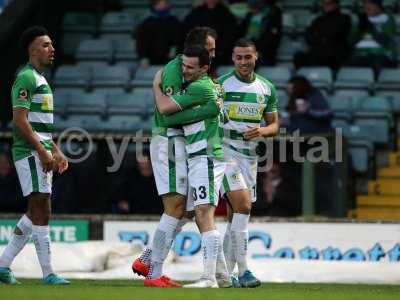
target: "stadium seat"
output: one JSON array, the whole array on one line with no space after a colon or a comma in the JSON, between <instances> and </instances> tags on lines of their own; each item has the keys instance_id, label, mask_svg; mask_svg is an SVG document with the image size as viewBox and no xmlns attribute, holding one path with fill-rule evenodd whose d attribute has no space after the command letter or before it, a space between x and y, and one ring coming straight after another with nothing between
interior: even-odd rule
<instances>
[{"instance_id":1,"label":"stadium seat","mask_svg":"<svg viewBox=\"0 0 400 300\"><path fill-rule=\"evenodd\" d=\"M106 123L102 117L98 115L88 114L72 114L74 115L69 115L67 119L64 121L63 125L66 126L65 128L77 127L81 128L90 132L94 132L103 131L104 124L106 124Z\"/></svg>"},{"instance_id":2,"label":"stadium seat","mask_svg":"<svg viewBox=\"0 0 400 300\"><path fill-rule=\"evenodd\" d=\"M277 89L278 107L278 111L285 111L288 104L288 95L286 91L286 90L281 89Z\"/></svg>"},{"instance_id":3,"label":"stadium seat","mask_svg":"<svg viewBox=\"0 0 400 300\"><path fill-rule=\"evenodd\" d=\"M344 129L342 128L349 126L349 124L346 120L340 119L332 118L331 123L331 127L335 129L336 128L340 128Z\"/></svg>"},{"instance_id":4,"label":"stadium seat","mask_svg":"<svg viewBox=\"0 0 400 300\"><path fill-rule=\"evenodd\" d=\"M180 8L175 8L177 7L173 8L172 7L171 14L177 18L181 21L183 21L186 16L190 11L190 10L191 9L182 7Z\"/></svg>"},{"instance_id":5,"label":"stadium seat","mask_svg":"<svg viewBox=\"0 0 400 300\"><path fill-rule=\"evenodd\" d=\"M393 126L393 122L391 113L392 111L390 103L388 99L380 97L370 97L362 100L354 115L354 124L359 125L370 125L371 129L369 133L373 141L378 144L387 145L390 140L390 130Z\"/></svg>"},{"instance_id":6,"label":"stadium seat","mask_svg":"<svg viewBox=\"0 0 400 300\"><path fill-rule=\"evenodd\" d=\"M289 80L291 76L291 71L286 67L259 67L256 72L260 75L266 78L272 82L278 90L279 89L286 89Z\"/></svg>"},{"instance_id":7,"label":"stadium seat","mask_svg":"<svg viewBox=\"0 0 400 300\"><path fill-rule=\"evenodd\" d=\"M367 174L367 173L371 166L372 159L374 152L374 148L373 141L370 134L371 130L373 130L370 125L352 125L348 126L343 126L343 136L347 139L349 152L353 169L355 172L363 174Z\"/></svg>"},{"instance_id":8,"label":"stadium seat","mask_svg":"<svg viewBox=\"0 0 400 300\"><path fill-rule=\"evenodd\" d=\"M84 89L89 89L90 83L90 73L89 68L84 67L80 65L63 65L58 67L55 73L54 77L52 81L53 86L57 88L59 87L64 88L72 87L76 87Z\"/></svg>"},{"instance_id":9,"label":"stadium seat","mask_svg":"<svg viewBox=\"0 0 400 300\"><path fill-rule=\"evenodd\" d=\"M282 24L283 34L285 35L292 36L294 35L296 31L296 27L295 20L294 16L290 13L285 12L282 16Z\"/></svg>"},{"instance_id":10,"label":"stadium seat","mask_svg":"<svg viewBox=\"0 0 400 300\"><path fill-rule=\"evenodd\" d=\"M378 79L375 85L375 90L377 91L382 90L386 90L399 91L400 85L400 69L393 69L385 68L380 71L380 72Z\"/></svg>"},{"instance_id":11,"label":"stadium seat","mask_svg":"<svg viewBox=\"0 0 400 300\"><path fill-rule=\"evenodd\" d=\"M70 96L71 96L71 92L68 91L68 89L64 90L60 90L56 89L55 90L53 94L54 100L54 114L59 116L63 118L65 118L66 114L66 110Z\"/></svg>"},{"instance_id":12,"label":"stadium seat","mask_svg":"<svg viewBox=\"0 0 400 300\"><path fill-rule=\"evenodd\" d=\"M310 9L314 6L315 2L314 0L285 0L281 2L285 10L303 9L301 10Z\"/></svg>"},{"instance_id":13,"label":"stadium seat","mask_svg":"<svg viewBox=\"0 0 400 300\"><path fill-rule=\"evenodd\" d=\"M315 87L324 89L328 91L331 91L332 83L332 78L333 78L331 69L327 67L303 67L298 70L298 74L301 75L305 76L312 84Z\"/></svg>"},{"instance_id":14,"label":"stadium seat","mask_svg":"<svg viewBox=\"0 0 400 300\"><path fill-rule=\"evenodd\" d=\"M306 49L306 45L304 39L300 38L293 40L289 38L284 36L281 40L278 47L277 54L277 58L278 62L292 62L294 54L299 51L305 50Z\"/></svg>"},{"instance_id":15,"label":"stadium seat","mask_svg":"<svg viewBox=\"0 0 400 300\"><path fill-rule=\"evenodd\" d=\"M146 68L138 68L134 77L131 83L132 87L148 87L152 86L153 81L154 77L158 70L159 70L163 67L159 65L153 65Z\"/></svg>"},{"instance_id":16,"label":"stadium seat","mask_svg":"<svg viewBox=\"0 0 400 300\"><path fill-rule=\"evenodd\" d=\"M374 76L373 70L371 68L363 67L342 67L337 74L337 78L334 84L334 89L356 89L369 90L373 90Z\"/></svg>"},{"instance_id":17,"label":"stadium seat","mask_svg":"<svg viewBox=\"0 0 400 300\"><path fill-rule=\"evenodd\" d=\"M218 77L226 74L232 71L235 68L231 65L222 65L217 68L217 73Z\"/></svg>"},{"instance_id":18,"label":"stadium seat","mask_svg":"<svg viewBox=\"0 0 400 300\"><path fill-rule=\"evenodd\" d=\"M118 12L107 12L103 17L101 21L100 30L101 33L126 33L131 34L133 33L137 23L137 19L132 13L124 11Z\"/></svg>"},{"instance_id":19,"label":"stadium seat","mask_svg":"<svg viewBox=\"0 0 400 300\"><path fill-rule=\"evenodd\" d=\"M335 98L338 99L361 99L366 98L370 95L369 94L367 91L363 90L341 89L337 89L339 90L335 90L334 95Z\"/></svg>"},{"instance_id":20,"label":"stadium seat","mask_svg":"<svg viewBox=\"0 0 400 300\"><path fill-rule=\"evenodd\" d=\"M61 46L61 50L63 54L63 55L72 56L74 55L78 46L82 41L91 39L93 35L86 33L66 33L62 35Z\"/></svg>"},{"instance_id":21,"label":"stadium seat","mask_svg":"<svg viewBox=\"0 0 400 300\"><path fill-rule=\"evenodd\" d=\"M80 61L84 60L95 61L102 61L106 62L111 63L113 56L113 45L110 40L102 39L91 39L89 40L85 40L80 43L76 52L75 58Z\"/></svg>"},{"instance_id":22,"label":"stadium seat","mask_svg":"<svg viewBox=\"0 0 400 300\"><path fill-rule=\"evenodd\" d=\"M63 32L71 32L82 33L95 34L97 30L97 24L96 15L92 13L70 12L65 14L63 19L62 28Z\"/></svg>"},{"instance_id":23,"label":"stadium seat","mask_svg":"<svg viewBox=\"0 0 400 300\"><path fill-rule=\"evenodd\" d=\"M297 10L292 12L294 17L295 23L295 27L297 34L301 34L305 32L307 27L311 24L312 20L316 17L316 14L314 14L311 12L307 10Z\"/></svg>"},{"instance_id":24,"label":"stadium seat","mask_svg":"<svg viewBox=\"0 0 400 300\"><path fill-rule=\"evenodd\" d=\"M392 110L395 114L400 114L400 92L384 91L378 91L375 96L387 98L391 104Z\"/></svg>"},{"instance_id":25,"label":"stadium seat","mask_svg":"<svg viewBox=\"0 0 400 300\"><path fill-rule=\"evenodd\" d=\"M116 40L114 46L115 44L115 60L118 61L132 61L136 60L138 56L136 50L136 44L135 40L131 39L126 39L128 40Z\"/></svg>"},{"instance_id":26,"label":"stadium seat","mask_svg":"<svg viewBox=\"0 0 400 300\"><path fill-rule=\"evenodd\" d=\"M327 98L329 105L333 113L333 118L338 120L339 119L347 122L351 122L353 116L353 112L358 105L357 102L358 100L350 98L338 98L335 96L331 96Z\"/></svg>"},{"instance_id":27,"label":"stadium seat","mask_svg":"<svg viewBox=\"0 0 400 300\"><path fill-rule=\"evenodd\" d=\"M128 115L124 114L124 115L110 115L106 122L103 121L103 124L101 125L101 129L105 131L116 132L132 133L132 134L137 130L141 129L141 128L143 121L142 117L137 115Z\"/></svg>"},{"instance_id":28,"label":"stadium seat","mask_svg":"<svg viewBox=\"0 0 400 300\"><path fill-rule=\"evenodd\" d=\"M154 99L153 92L152 88L135 88L132 92L133 98L136 99L137 102L141 102L146 103L146 105L147 113L151 113L154 111L155 103Z\"/></svg>"},{"instance_id":29,"label":"stadium seat","mask_svg":"<svg viewBox=\"0 0 400 300\"><path fill-rule=\"evenodd\" d=\"M96 88L101 87L111 87L129 89L130 73L127 67L116 65L112 66L106 66L98 67L94 73L93 71L92 86Z\"/></svg>"},{"instance_id":30,"label":"stadium seat","mask_svg":"<svg viewBox=\"0 0 400 300\"><path fill-rule=\"evenodd\" d=\"M104 117L106 113L106 100L105 102L106 95L102 93L83 93L79 94L72 94L68 100L68 104L67 109L68 117L73 114L78 115L82 114L83 115L97 115L101 117Z\"/></svg>"},{"instance_id":31,"label":"stadium seat","mask_svg":"<svg viewBox=\"0 0 400 300\"><path fill-rule=\"evenodd\" d=\"M107 95L106 101L107 105L107 115L138 115L144 118L147 116L148 110L148 101L145 99L138 99L137 93L119 93L111 94Z\"/></svg>"},{"instance_id":32,"label":"stadium seat","mask_svg":"<svg viewBox=\"0 0 400 300\"><path fill-rule=\"evenodd\" d=\"M139 8L148 7L150 3L149 4L149 0L119 0L119 1L124 8Z\"/></svg>"}]
</instances>

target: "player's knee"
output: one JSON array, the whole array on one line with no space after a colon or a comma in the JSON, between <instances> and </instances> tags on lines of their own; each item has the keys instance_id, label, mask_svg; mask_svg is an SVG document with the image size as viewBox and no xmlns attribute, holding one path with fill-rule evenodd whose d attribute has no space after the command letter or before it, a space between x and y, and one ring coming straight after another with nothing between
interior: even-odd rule
<instances>
[{"instance_id":1,"label":"player's knee","mask_svg":"<svg viewBox=\"0 0 400 300\"><path fill-rule=\"evenodd\" d=\"M16 227L15 226L14 233L16 235L23 235L23 233L20 228Z\"/></svg>"},{"instance_id":2,"label":"player's knee","mask_svg":"<svg viewBox=\"0 0 400 300\"><path fill-rule=\"evenodd\" d=\"M184 213L184 217L190 220L192 220L195 216L195 212L194 210L192 211L185 211Z\"/></svg>"}]
</instances>

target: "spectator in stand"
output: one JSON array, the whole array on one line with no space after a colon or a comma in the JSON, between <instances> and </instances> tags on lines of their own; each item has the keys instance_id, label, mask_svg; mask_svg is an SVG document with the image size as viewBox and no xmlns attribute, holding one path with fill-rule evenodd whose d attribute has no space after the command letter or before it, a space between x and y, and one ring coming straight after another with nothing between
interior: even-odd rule
<instances>
[{"instance_id":1,"label":"spectator in stand","mask_svg":"<svg viewBox=\"0 0 400 300\"><path fill-rule=\"evenodd\" d=\"M24 211L25 207L24 208L25 203L22 203L22 196L21 192L20 187L16 173L12 166L9 155L0 152L0 211L4 213L5 212L11 212L15 213Z\"/></svg>"},{"instance_id":2,"label":"spectator in stand","mask_svg":"<svg viewBox=\"0 0 400 300\"><path fill-rule=\"evenodd\" d=\"M349 61L349 65L366 66L372 66L376 75L378 74L380 69L384 67L396 67L396 44L395 40L396 32L396 23L392 15L386 14L383 8L382 0L364 0L363 3L364 13L359 16L359 22L356 35L353 54Z\"/></svg>"},{"instance_id":3,"label":"spectator in stand","mask_svg":"<svg viewBox=\"0 0 400 300\"><path fill-rule=\"evenodd\" d=\"M113 201L113 213L126 214L161 214L163 210L161 199L158 195L157 192L153 176L153 172L150 159L149 153L145 153L142 158L137 160L136 168L129 170L123 176L124 180L121 185L117 189ZM158 199L160 201L154 201Z\"/></svg>"},{"instance_id":4,"label":"spectator in stand","mask_svg":"<svg viewBox=\"0 0 400 300\"><path fill-rule=\"evenodd\" d=\"M235 42L238 36L238 26L236 18L230 11L228 7L220 0L203 0L202 4L189 12L189 14L185 17L184 22L185 35L193 28L197 26L207 26L212 28L217 31L218 37L216 44L216 64L231 64L231 56L234 42Z\"/></svg>"},{"instance_id":5,"label":"spectator in stand","mask_svg":"<svg viewBox=\"0 0 400 300\"><path fill-rule=\"evenodd\" d=\"M182 24L175 16L170 15L170 5L168 0L151 0L151 15L142 22L138 27L136 32L137 52L139 56L141 66L145 67L151 64L165 64L176 56L177 52L177 49L181 42L182 32Z\"/></svg>"},{"instance_id":6,"label":"spectator in stand","mask_svg":"<svg viewBox=\"0 0 400 300\"><path fill-rule=\"evenodd\" d=\"M259 60L259 65L274 65L276 61L276 54L282 34L282 11L276 4L276 0L248 0L249 13L245 17L241 24L241 35L247 38L252 39L255 43L260 55Z\"/></svg>"},{"instance_id":7,"label":"spectator in stand","mask_svg":"<svg viewBox=\"0 0 400 300\"><path fill-rule=\"evenodd\" d=\"M289 119L288 131L292 132L299 129L301 134L322 132L326 132L330 130L330 121L332 113L325 98L319 89L313 87L309 81L304 76L294 76L289 81L287 90L289 96L288 111L290 116Z\"/></svg>"},{"instance_id":8,"label":"spectator in stand","mask_svg":"<svg viewBox=\"0 0 400 300\"><path fill-rule=\"evenodd\" d=\"M299 52L294 55L294 63L297 69L303 66L314 66L312 65L327 66L335 70L336 70L345 62L349 54L349 37L351 30L351 19L349 15L341 13L340 8L340 0L322 0L322 15L316 18L307 29L305 35L309 50L308 52Z\"/></svg>"}]
</instances>

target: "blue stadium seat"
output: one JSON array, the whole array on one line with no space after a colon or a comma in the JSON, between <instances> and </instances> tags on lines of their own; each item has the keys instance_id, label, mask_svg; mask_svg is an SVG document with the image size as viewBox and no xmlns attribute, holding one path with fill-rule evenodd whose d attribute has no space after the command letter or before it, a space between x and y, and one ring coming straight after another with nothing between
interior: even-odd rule
<instances>
[{"instance_id":1,"label":"blue stadium seat","mask_svg":"<svg viewBox=\"0 0 400 300\"><path fill-rule=\"evenodd\" d=\"M276 88L281 89L286 89L289 80L291 76L291 72L289 68L281 66L276 66L278 67L259 67L256 72L260 75L266 78L272 82L275 86Z\"/></svg>"},{"instance_id":2,"label":"blue stadium seat","mask_svg":"<svg viewBox=\"0 0 400 300\"><path fill-rule=\"evenodd\" d=\"M337 78L334 84L334 89L356 89L369 90L373 90L374 76L373 70L371 68L363 67L342 67L337 74Z\"/></svg>"},{"instance_id":3,"label":"blue stadium seat","mask_svg":"<svg viewBox=\"0 0 400 300\"><path fill-rule=\"evenodd\" d=\"M69 12L65 14L63 19L62 28L63 32L75 32L84 33L95 34L97 30L97 24L96 15L91 13Z\"/></svg>"},{"instance_id":4,"label":"blue stadium seat","mask_svg":"<svg viewBox=\"0 0 400 300\"><path fill-rule=\"evenodd\" d=\"M312 84L315 87L321 88L327 90L327 91L331 91L332 84L333 78L331 69L327 67L303 67L298 70L298 74L301 75L305 76Z\"/></svg>"},{"instance_id":5,"label":"blue stadium seat","mask_svg":"<svg viewBox=\"0 0 400 300\"><path fill-rule=\"evenodd\" d=\"M291 36L295 34L296 30L296 26L295 19L292 13L285 12L282 16L282 26L283 34Z\"/></svg>"},{"instance_id":6,"label":"blue stadium seat","mask_svg":"<svg viewBox=\"0 0 400 300\"><path fill-rule=\"evenodd\" d=\"M80 94L75 94L71 95L68 101L67 110L68 116L73 115L97 115L101 117L104 117L106 113L106 95L102 93L82 93Z\"/></svg>"},{"instance_id":7,"label":"blue stadium seat","mask_svg":"<svg viewBox=\"0 0 400 300\"><path fill-rule=\"evenodd\" d=\"M360 99L367 98L369 95L368 91L364 90L360 90L344 89L338 89L340 90L335 90L334 97L337 99Z\"/></svg>"},{"instance_id":8,"label":"blue stadium seat","mask_svg":"<svg viewBox=\"0 0 400 300\"><path fill-rule=\"evenodd\" d=\"M80 43L75 54L75 58L80 61L84 60L91 61L99 61L111 63L113 59L113 45L110 40L102 39L92 39L88 40L85 40Z\"/></svg>"},{"instance_id":9,"label":"blue stadium seat","mask_svg":"<svg viewBox=\"0 0 400 300\"><path fill-rule=\"evenodd\" d=\"M142 117L137 115L128 115L124 114L124 115L110 115L106 122L103 121L102 127L101 127L103 131L118 132L129 133L134 134L137 130L141 129L141 124L142 126L143 121Z\"/></svg>"},{"instance_id":10,"label":"blue stadium seat","mask_svg":"<svg viewBox=\"0 0 400 300\"><path fill-rule=\"evenodd\" d=\"M101 21L100 30L101 33L125 33L132 34L136 26L136 18L132 13L124 11L118 12L107 12L103 17Z\"/></svg>"},{"instance_id":11,"label":"blue stadium seat","mask_svg":"<svg viewBox=\"0 0 400 300\"><path fill-rule=\"evenodd\" d=\"M61 88L76 87L84 89L89 89L90 83L90 72L89 68L84 67L80 65L63 65L58 67L55 73L54 77L52 81L53 86L57 88L59 87Z\"/></svg>"},{"instance_id":12,"label":"blue stadium seat","mask_svg":"<svg viewBox=\"0 0 400 300\"><path fill-rule=\"evenodd\" d=\"M116 40L114 46L115 44L115 60L118 61L132 61L136 60L138 56L136 50L136 44L135 40L131 39L127 39L129 40Z\"/></svg>"},{"instance_id":13,"label":"blue stadium seat","mask_svg":"<svg viewBox=\"0 0 400 300\"><path fill-rule=\"evenodd\" d=\"M329 96L331 97L327 97L328 102L331 109L333 113L333 118L338 120L338 119L342 120L346 122L351 122L353 115L354 110L358 107L358 99L348 98L338 98L335 96Z\"/></svg>"},{"instance_id":14,"label":"blue stadium seat","mask_svg":"<svg viewBox=\"0 0 400 300\"><path fill-rule=\"evenodd\" d=\"M154 77L158 70L162 69L162 65L153 65L146 68L138 68L134 77L131 83L132 87L150 87L152 86Z\"/></svg>"},{"instance_id":15,"label":"blue stadium seat","mask_svg":"<svg viewBox=\"0 0 400 300\"><path fill-rule=\"evenodd\" d=\"M281 89L277 89L278 107L278 111L285 111L288 104L289 99L286 90Z\"/></svg>"},{"instance_id":16,"label":"blue stadium seat","mask_svg":"<svg viewBox=\"0 0 400 300\"><path fill-rule=\"evenodd\" d=\"M97 68L95 72L93 72L92 82L92 86L96 88L103 87L110 87L127 89L129 88L130 74L129 69L126 67L115 65L111 66L104 66Z\"/></svg>"},{"instance_id":17,"label":"blue stadium seat","mask_svg":"<svg viewBox=\"0 0 400 300\"><path fill-rule=\"evenodd\" d=\"M74 55L78 46L82 41L91 39L93 37L91 34L85 33L65 33L62 35L61 46L61 50L63 54L63 55L72 56Z\"/></svg>"},{"instance_id":18,"label":"blue stadium seat","mask_svg":"<svg viewBox=\"0 0 400 300\"><path fill-rule=\"evenodd\" d=\"M235 68L231 65L222 65L217 68L217 75L220 76L224 75L232 71Z\"/></svg>"},{"instance_id":19,"label":"blue stadium seat","mask_svg":"<svg viewBox=\"0 0 400 300\"><path fill-rule=\"evenodd\" d=\"M292 12L294 17L296 29L296 31L299 35L300 34L304 33L307 27L311 24L312 21L316 16L317 15L307 10L297 10Z\"/></svg>"},{"instance_id":20,"label":"blue stadium seat","mask_svg":"<svg viewBox=\"0 0 400 300\"><path fill-rule=\"evenodd\" d=\"M385 68L380 71L378 78L378 79L375 85L375 90L379 91L382 90L399 91L400 85L400 69L393 69Z\"/></svg>"},{"instance_id":21,"label":"blue stadium seat","mask_svg":"<svg viewBox=\"0 0 400 300\"><path fill-rule=\"evenodd\" d=\"M285 36L281 39L281 40L278 47L277 54L277 58L278 62L292 62L294 54L299 51L304 51L307 47L305 42L303 38L298 38L295 40L289 38Z\"/></svg>"},{"instance_id":22,"label":"blue stadium seat","mask_svg":"<svg viewBox=\"0 0 400 300\"><path fill-rule=\"evenodd\" d=\"M374 142L379 144L386 145L390 142L390 130L393 126L392 111L391 105L388 99L383 98L379 97L371 97L363 99L361 102L357 110L354 115L354 124L359 125L370 125L371 127L370 135Z\"/></svg>"},{"instance_id":23,"label":"blue stadium seat","mask_svg":"<svg viewBox=\"0 0 400 300\"><path fill-rule=\"evenodd\" d=\"M134 93L123 93L109 94L106 99L107 105L107 111L108 115L138 115L143 117L147 116L149 110L148 103L145 99L138 97L138 94L133 92Z\"/></svg>"},{"instance_id":24,"label":"blue stadium seat","mask_svg":"<svg viewBox=\"0 0 400 300\"><path fill-rule=\"evenodd\" d=\"M378 91L375 96L387 98L391 104L392 110L395 114L400 114L400 92L386 91Z\"/></svg>"}]
</instances>

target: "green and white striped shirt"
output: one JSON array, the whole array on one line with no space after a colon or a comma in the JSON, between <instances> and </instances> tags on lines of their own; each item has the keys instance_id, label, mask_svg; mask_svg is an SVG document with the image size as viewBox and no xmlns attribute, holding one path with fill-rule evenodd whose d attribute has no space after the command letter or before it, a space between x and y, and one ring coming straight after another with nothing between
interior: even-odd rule
<instances>
[{"instance_id":1,"label":"green and white striped shirt","mask_svg":"<svg viewBox=\"0 0 400 300\"><path fill-rule=\"evenodd\" d=\"M245 81L237 76L234 70L218 78L218 82L222 85L225 91L226 95L224 102L224 108L229 116L229 122L223 124L224 134L223 143L232 149L247 155L253 155L250 153L255 153L255 149L257 142L244 140L243 133L249 130L248 125L260 125L265 113L272 113L277 112L277 101L276 90L273 84L266 79L254 73L253 79L249 81Z\"/></svg>"},{"instance_id":2,"label":"green and white striped shirt","mask_svg":"<svg viewBox=\"0 0 400 300\"><path fill-rule=\"evenodd\" d=\"M18 73L15 81L13 85L11 94L13 107L22 107L28 109L28 120L33 130L38 137L40 141L47 150L52 150L53 144L52 138L53 126L53 93L44 76L35 69L31 64L26 64ZM23 137L14 124L13 133L13 144L12 148L13 160L16 161L22 159L31 155L33 148Z\"/></svg>"},{"instance_id":3,"label":"green and white striped shirt","mask_svg":"<svg viewBox=\"0 0 400 300\"><path fill-rule=\"evenodd\" d=\"M183 126L184 134L186 141L186 150L189 157L204 155L223 159L222 140L222 133L220 129L220 116L219 116L209 118ZM213 82L209 76L206 75L188 85L186 89L171 97L181 108L183 110L189 107L205 104L210 101L217 101L218 97L223 97L217 93L219 93L217 86Z\"/></svg>"}]
</instances>

